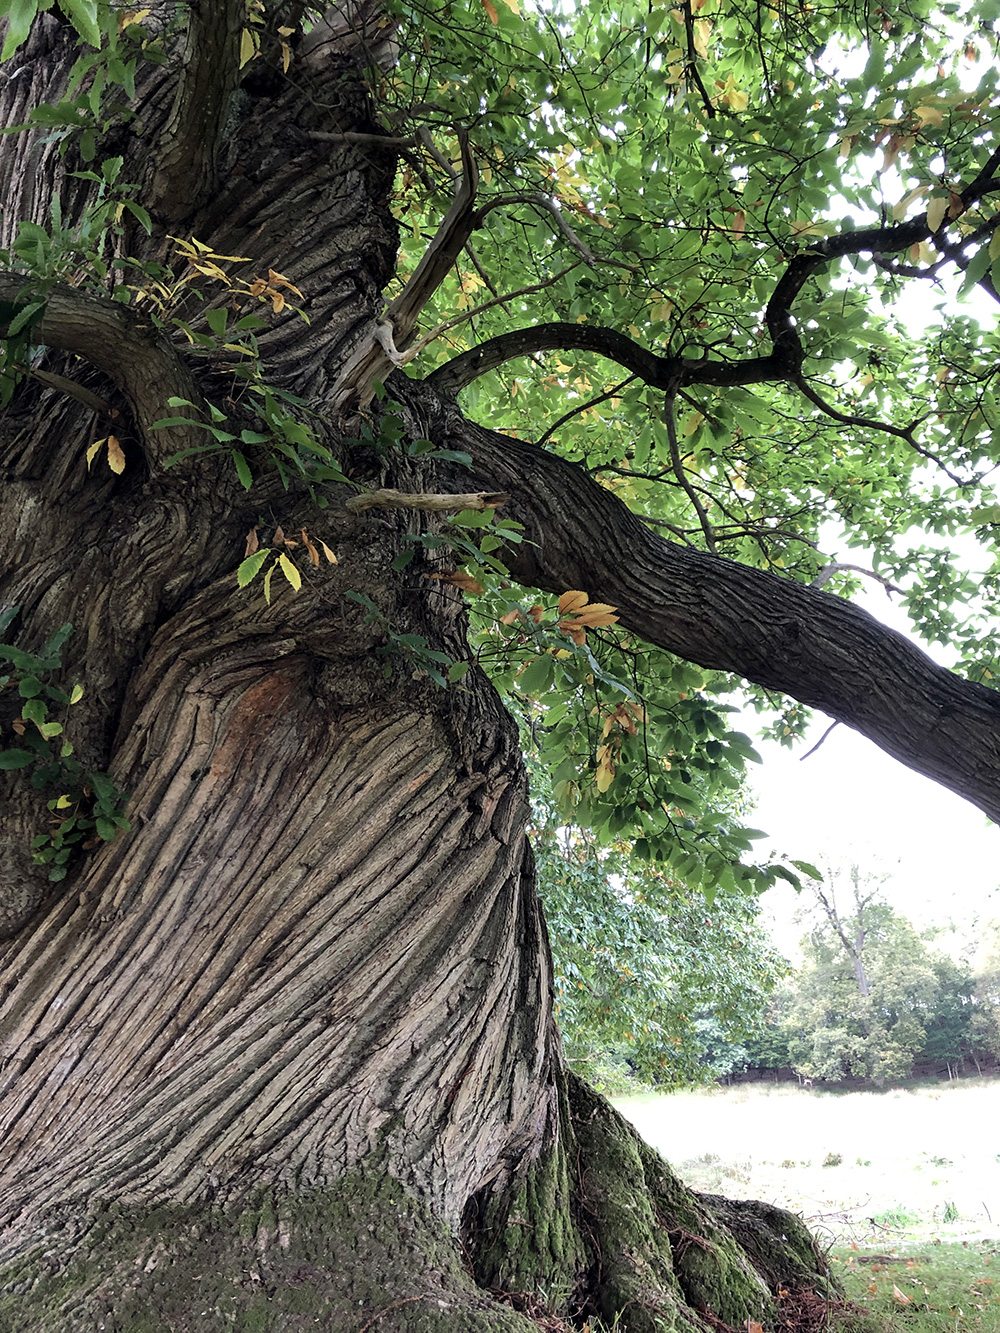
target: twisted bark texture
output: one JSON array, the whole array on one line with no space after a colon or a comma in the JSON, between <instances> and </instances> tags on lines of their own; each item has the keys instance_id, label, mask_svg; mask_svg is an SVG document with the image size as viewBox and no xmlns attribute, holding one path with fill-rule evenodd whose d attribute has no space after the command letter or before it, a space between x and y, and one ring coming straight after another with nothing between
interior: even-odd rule
<instances>
[{"instance_id":1,"label":"twisted bark texture","mask_svg":"<svg viewBox=\"0 0 1000 1333\"><path fill-rule=\"evenodd\" d=\"M244 492L225 453L162 466L179 442L154 429L170 395L227 402L235 427L250 423L231 372L65 274L34 334L46 347L0 423L0 607L20 608L10 632L27 652L71 620L64 681L83 685L71 737L84 766L108 771L130 795L131 832L83 853L59 886L31 861L30 842L47 824L46 796L10 772L0 785L0 1327L15 1330L268 1328L530 1330L531 1315L598 1316L629 1332L775 1325L780 1291L827 1288L822 1263L794 1218L693 1197L598 1097L566 1075L552 1017L549 955L525 832L528 799L515 728L486 679L473 669L458 689L441 690L393 647L407 640L463 657L461 598L436 579L433 549L396 571L401 542L433 522L416 509L349 510L350 487L285 486L250 447L256 484ZM240 6L159 3L148 16L168 59L139 69L140 130L112 127L100 152L124 156L122 178L142 182L155 227L125 238L131 256L174 265L168 235L195 236L218 254L247 256L244 277L277 269L302 288L308 324L286 310L258 338L268 381L302 395L354 483L408 493L471 489L421 460L356 446L357 425L334 418L344 367L361 363L380 323L397 241L388 199L396 162L373 113L361 50L387 41L375 5L341 5L285 75L277 39L237 87ZM473 454L476 490L506 493L534 543L511 556L516 577L543 588L580 587L617 604L633 629L696 661L737 671L828 710L993 811L1000 716L995 696L940 672L888 632L836 599L662 543L579 471L537 449L470 424L440 386L401 378L397 391L414 432ZM73 149L31 132L0 139L0 247L11 244L18 217L47 225L55 195L70 226L89 204ZM0 89L0 118L7 126L63 96L75 48L56 7L39 18ZM303 531L335 551L295 596L276 574L270 601L235 584L249 532L276 550ZM120 477L84 456L111 413L126 456ZM197 332L211 299L190 293L178 312ZM28 300L19 274L0 285L4 303ZM3 743L20 706L0 695Z\"/></svg>"}]
</instances>

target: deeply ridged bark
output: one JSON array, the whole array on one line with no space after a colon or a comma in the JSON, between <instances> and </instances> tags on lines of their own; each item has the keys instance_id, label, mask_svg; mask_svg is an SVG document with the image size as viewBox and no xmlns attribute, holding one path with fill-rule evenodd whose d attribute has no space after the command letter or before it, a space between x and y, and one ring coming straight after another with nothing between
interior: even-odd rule
<instances>
[{"instance_id":1,"label":"deeply ridged bark","mask_svg":"<svg viewBox=\"0 0 1000 1333\"><path fill-rule=\"evenodd\" d=\"M323 508L304 485L285 489L255 454L255 487L244 493L226 455L163 471L150 425L168 409L146 385L143 343L124 321L122 357L144 372L133 379L102 353L88 365L79 327L42 362L107 402L127 457L121 478L83 461L89 443L110 429L76 398L26 378L0 428L0 605L21 608L11 631L28 651L70 620L63 684L82 684L71 736L84 765L109 771L130 796L131 832L81 854L58 886L30 859L29 842L47 822L46 800L16 773L2 775L0 857L0 1324L21 1331L132 1328L302 1327L475 1330L530 1329L526 1309L600 1315L632 1333L770 1318L781 1281L781 1219L757 1228L771 1235L769 1267L734 1240L719 1210L685 1192L604 1103L566 1077L552 1016L550 962L525 833L528 803L514 725L477 669L442 691L397 646L405 632L458 659L466 654L460 595L433 580L435 552L424 552L402 573L392 567L403 538L429 529L420 515L350 514L347 487L328 487ZM259 338L266 378L307 398L315 427L359 483L431 490L448 479L421 460L344 444L359 424L325 419L343 366L370 338L395 261L396 228L387 204L396 159L370 138L378 129L359 62L339 38L283 76L249 76L231 104L219 141L199 154L184 231L224 254L248 255L244 276L275 267L302 288L309 324L286 311ZM45 222L55 192L69 221L81 215L89 191L55 144L25 133L0 140L3 245L19 216ZM173 61L141 71L142 136L114 130L102 150L123 154L123 179L157 180L144 154L186 132L176 73L187 49L169 27L176 5L152 6ZM62 97L74 49L55 10L38 18L15 77L0 83L0 120L19 123L33 104ZM271 603L235 585L248 531L279 548L278 530L325 539L340 562L308 568L297 596L276 576ZM166 384L177 368L245 425L227 366L161 340L154 350ZM409 407L415 437L430 423L443 441L462 429L458 410L418 384ZM576 568L551 533L519 572L551 587ZM148 240L138 228L125 242L138 259L169 255L164 216ZM468 428L478 467L489 465L488 434ZM189 294L179 312L199 328L205 301ZM822 1281L800 1244L797 1282ZM4 742L18 704L0 697ZM607 567L578 585L602 594ZM513 502L536 522L525 494Z\"/></svg>"}]
</instances>

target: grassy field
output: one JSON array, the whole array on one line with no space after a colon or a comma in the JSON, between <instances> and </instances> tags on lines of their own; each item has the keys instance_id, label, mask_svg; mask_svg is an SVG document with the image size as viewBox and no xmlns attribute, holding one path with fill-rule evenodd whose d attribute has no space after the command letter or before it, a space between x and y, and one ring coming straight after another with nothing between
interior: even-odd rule
<instances>
[{"instance_id":1,"label":"grassy field","mask_svg":"<svg viewBox=\"0 0 1000 1333\"><path fill-rule=\"evenodd\" d=\"M856 1325L869 1333L1000 1333L1000 1082L974 1081L881 1092L836 1093L804 1090L793 1084L757 1084L614 1099L617 1106L695 1189L736 1197L763 1199L802 1214L830 1252L831 1263L850 1297L867 1316Z\"/></svg>"},{"instance_id":2,"label":"grassy field","mask_svg":"<svg viewBox=\"0 0 1000 1333\"><path fill-rule=\"evenodd\" d=\"M694 1188L741 1198L761 1198L800 1213L833 1243L883 1235L894 1240L926 1238L970 1240L1000 1236L1000 1082L975 1081L879 1092L836 1093L804 1090L793 1084L756 1084L614 1099L620 1110Z\"/></svg>"}]
</instances>

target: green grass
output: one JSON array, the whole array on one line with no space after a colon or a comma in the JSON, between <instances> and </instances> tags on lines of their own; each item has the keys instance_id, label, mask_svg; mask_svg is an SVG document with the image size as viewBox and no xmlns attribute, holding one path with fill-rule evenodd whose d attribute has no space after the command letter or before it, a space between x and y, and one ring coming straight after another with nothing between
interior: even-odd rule
<instances>
[{"instance_id":1,"label":"green grass","mask_svg":"<svg viewBox=\"0 0 1000 1333\"><path fill-rule=\"evenodd\" d=\"M974 1243L926 1243L907 1250L877 1250L839 1246L829 1257L834 1272L858 1313L842 1319L839 1333L945 1333L998 1333L1000 1320L1000 1240L985 1240Z\"/></svg>"}]
</instances>

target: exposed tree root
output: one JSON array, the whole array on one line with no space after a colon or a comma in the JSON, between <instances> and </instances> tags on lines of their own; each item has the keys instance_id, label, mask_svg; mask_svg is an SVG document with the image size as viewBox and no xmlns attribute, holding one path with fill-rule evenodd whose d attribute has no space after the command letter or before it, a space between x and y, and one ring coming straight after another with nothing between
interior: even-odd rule
<instances>
[{"instance_id":1,"label":"exposed tree root","mask_svg":"<svg viewBox=\"0 0 1000 1333\"><path fill-rule=\"evenodd\" d=\"M686 1187L607 1102L571 1076L560 1088L561 1133L506 1198L481 1196L467 1212L462 1249L430 1206L392 1179L379 1159L325 1190L302 1194L267 1188L229 1203L133 1208L107 1204L48 1232L43 1246L0 1272L0 1333L86 1333L99 1329L205 1333L227 1325L276 1331L323 1327L345 1333L567 1333L586 1326L629 1333L820 1333L841 1303L816 1245L800 1220L769 1205L696 1195Z\"/></svg>"}]
</instances>

